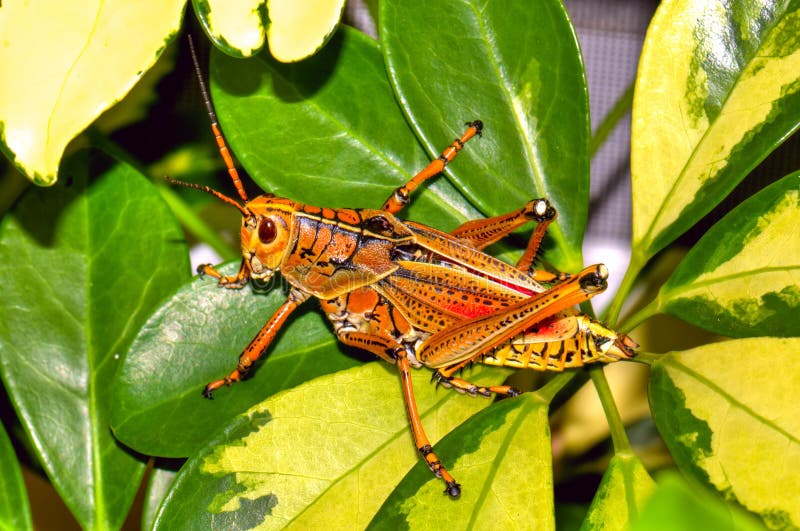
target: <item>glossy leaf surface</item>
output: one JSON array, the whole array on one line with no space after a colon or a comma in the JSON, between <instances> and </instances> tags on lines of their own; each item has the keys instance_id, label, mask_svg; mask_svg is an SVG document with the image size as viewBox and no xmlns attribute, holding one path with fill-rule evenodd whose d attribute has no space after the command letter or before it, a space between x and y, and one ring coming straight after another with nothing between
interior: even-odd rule
<instances>
[{"instance_id":1,"label":"glossy leaf surface","mask_svg":"<svg viewBox=\"0 0 800 531\"><path fill-rule=\"evenodd\" d=\"M33 530L29 501L26 493L20 468L14 449L2 424L0 424L0 530Z\"/></svg>"},{"instance_id":2,"label":"glossy leaf surface","mask_svg":"<svg viewBox=\"0 0 800 531\"><path fill-rule=\"evenodd\" d=\"M800 336L800 320L796 317L800 307L800 239L796 233L800 222L800 173L794 173L768 187L741 204L710 229L688 254L662 289L656 303L660 310L717 333L732 337L771 336Z\"/></svg>"},{"instance_id":3,"label":"glossy leaf surface","mask_svg":"<svg viewBox=\"0 0 800 531\"><path fill-rule=\"evenodd\" d=\"M196 277L171 296L149 319L139 332L128 353L117 376L111 422L116 437L139 452L164 457L186 457L200 449L204 441L233 418L278 391L292 387L314 377L357 365L359 360L341 353L336 346L336 338L312 301L294 313L276 341L245 382L217 390L214 401L203 398L201 393L208 382L222 378L235 368L240 354L285 299L286 294L279 282L275 282L268 293L257 294L248 286L241 290L219 288L216 279ZM221 270L226 274L235 274L239 264L230 264Z\"/></svg>"},{"instance_id":4,"label":"glossy leaf surface","mask_svg":"<svg viewBox=\"0 0 800 531\"><path fill-rule=\"evenodd\" d=\"M641 461L635 455L628 453L617 453L611 459L609 465L604 474L585 519L581 525L581 530L624 530L629 529L631 523L636 521L644 506L655 488L655 483L648 473Z\"/></svg>"},{"instance_id":5,"label":"glossy leaf surface","mask_svg":"<svg viewBox=\"0 0 800 531\"><path fill-rule=\"evenodd\" d=\"M185 0L132 2L113 0L102 2L67 3L58 1L8 2L0 10L0 34L4 37L0 51L0 147L33 182L40 185L52 185L56 180L60 161L66 146L106 109L122 98L154 63L180 26Z\"/></svg>"},{"instance_id":6,"label":"glossy leaf surface","mask_svg":"<svg viewBox=\"0 0 800 531\"><path fill-rule=\"evenodd\" d=\"M555 246L552 262L568 271L578 271L582 265L580 249L587 218L589 180L588 150L589 124L586 80L577 40L562 3L556 0L511 3L476 1L451 2L443 1L381 2L380 34L388 72L397 95L412 126L422 140L429 155L434 156L459 133L464 121L480 119L486 124L484 138L461 153L459 163L451 166L448 174L461 192L486 215L498 215L535 197L547 197L557 208L560 216L549 232Z\"/></svg>"},{"instance_id":7,"label":"glossy leaf surface","mask_svg":"<svg viewBox=\"0 0 800 531\"><path fill-rule=\"evenodd\" d=\"M233 420L198 454L191 458L181 471L156 518L156 529L227 527L246 527L312 529L319 528L363 528L403 474L419 460L412 441L396 370L383 362L375 362L319 378L271 397ZM480 398L464 397L451 390L439 388L429 383L429 371L412 371L416 396L423 423L430 438L434 442L468 417L492 402ZM469 374L476 382L498 382L508 371L476 366Z\"/></svg>"},{"instance_id":8,"label":"glossy leaf surface","mask_svg":"<svg viewBox=\"0 0 800 531\"><path fill-rule=\"evenodd\" d=\"M93 158L87 164L84 151L63 167L65 180L53 189L30 189L0 226L0 281L4 287L0 309L0 365L6 388L44 469L76 519L85 527L120 527L136 491L146 463L119 445L108 428L113 377L119 360L154 307L188 275L188 253L177 224L151 183L124 164L111 165L106 158ZM89 181L90 168L101 177Z\"/></svg>"},{"instance_id":9,"label":"glossy leaf surface","mask_svg":"<svg viewBox=\"0 0 800 531\"><path fill-rule=\"evenodd\" d=\"M800 397L798 378L800 371L800 339L756 338L735 340L703 346L687 351L669 353L652 365L652 377L649 390L651 406L656 424L676 462L683 471L713 486L727 498L760 515L773 528L790 528L800 526L800 507L797 503L798 483L797 471L800 467L800 417L795 409Z\"/></svg>"},{"instance_id":10,"label":"glossy leaf surface","mask_svg":"<svg viewBox=\"0 0 800 531\"><path fill-rule=\"evenodd\" d=\"M288 65L279 63L262 55L249 61L238 61L219 54L212 55L211 74L212 92L222 127L234 151L251 178L265 191L317 206L379 208L394 190L429 163L393 98L376 43L361 33L343 28L318 55L299 64ZM418 192L405 216L447 230L479 215L443 178Z\"/></svg>"},{"instance_id":11,"label":"glossy leaf surface","mask_svg":"<svg viewBox=\"0 0 800 531\"><path fill-rule=\"evenodd\" d=\"M436 447L438 455L446 460L450 470L462 486L462 493L457 501L442 498L442 481L434 479L424 463L418 463L397 487L372 520L369 529L418 529L427 528L470 529L519 528L554 529L552 460L548 414L549 405L534 394L527 393L517 398L500 401L475 416L447 435Z\"/></svg>"},{"instance_id":12,"label":"glossy leaf surface","mask_svg":"<svg viewBox=\"0 0 800 531\"><path fill-rule=\"evenodd\" d=\"M631 169L633 192L633 247L639 261L650 257L681 234L715 206L763 159L800 125L800 2L765 0L675 0L662 3L651 23L641 57L633 106Z\"/></svg>"}]
</instances>

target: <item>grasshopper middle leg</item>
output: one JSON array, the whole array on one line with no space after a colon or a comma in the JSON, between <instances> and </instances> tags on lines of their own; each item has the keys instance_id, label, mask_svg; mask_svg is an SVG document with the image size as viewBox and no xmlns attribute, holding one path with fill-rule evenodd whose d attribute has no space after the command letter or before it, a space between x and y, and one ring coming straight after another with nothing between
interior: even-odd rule
<instances>
[{"instance_id":1,"label":"grasshopper middle leg","mask_svg":"<svg viewBox=\"0 0 800 531\"><path fill-rule=\"evenodd\" d=\"M404 400L415 446L431 471L447 485L444 492L453 497L458 497L460 493L460 486L453 477L441 463L424 431L414 395L410 371L410 362L405 348L399 343L387 335L375 335L352 331L346 331L338 334L339 339L342 343L369 351L381 358L394 364L397 368L399 373Z\"/></svg>"}]
</instances>

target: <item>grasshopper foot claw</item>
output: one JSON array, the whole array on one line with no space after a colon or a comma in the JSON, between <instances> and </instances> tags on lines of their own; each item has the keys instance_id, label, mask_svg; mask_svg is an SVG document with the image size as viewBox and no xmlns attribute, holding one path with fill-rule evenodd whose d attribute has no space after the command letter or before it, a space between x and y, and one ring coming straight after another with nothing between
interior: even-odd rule
<instances>
[{"instance_id":1,"label":"grasshopper foot claw","mask_svg":"<svg viewBox=\"0 0 800 531\"><path fill-rule=\"evenodd\" d=\"M454 481L446 483L446 488L443 492L448 495L452 498L458 498L461 493L461 489L459 484Z\"/></svg>"}]
</instances>

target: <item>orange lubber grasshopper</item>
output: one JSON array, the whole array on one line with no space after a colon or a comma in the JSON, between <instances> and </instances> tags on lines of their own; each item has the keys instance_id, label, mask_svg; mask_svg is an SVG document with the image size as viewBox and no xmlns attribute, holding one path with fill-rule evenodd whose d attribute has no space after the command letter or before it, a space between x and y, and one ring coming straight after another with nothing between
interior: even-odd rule
<instances>
[{"instance_id":1,"label":"orange lubber grasshopper","mask_svg":"<svg viewBox=\"0 0 800 531\"><path fill-rule=\"evenodd\" d=\"M381 209L336 209L312 206L266 193L249 201L221 133L195 57L195 64L217 143L242 203L204 186L181 183L211 193L242 212L241 239L242 263L236 276L224 276L210 265L199 266L198 272L218 278L221 287L241 290L250 280L268 281L277 271L290 285L287 299L240 355L237 368L220 380L209 383L202 393L209 399L216 389L239 381L268 347L293 310L312 297L318 298L340 342L369 351L397 367L415 445L430 469L447 484L445 492L456 498L461 489L433 451L420 420L409 375L410 366L433 368L435 381L469 394L516 396L520 391L505 385L482 387L453 375L476 360L485 364L556 371L596 362L610 362L634 356L635 342L577 311L574 307L605 289L608 273L605 265L593 265L574 275L534 270L533 261L546 230L557 214L545 199L534 199L518 210L493 218L466 222L450 234L394 216L409 202L410 194L424 181L439 174L471 138L482 133L482 122L474 121L440 156L390 196ZM480 251L528 222L537 223L527 249L514 267Z\"/></svg>"}]
</instances>

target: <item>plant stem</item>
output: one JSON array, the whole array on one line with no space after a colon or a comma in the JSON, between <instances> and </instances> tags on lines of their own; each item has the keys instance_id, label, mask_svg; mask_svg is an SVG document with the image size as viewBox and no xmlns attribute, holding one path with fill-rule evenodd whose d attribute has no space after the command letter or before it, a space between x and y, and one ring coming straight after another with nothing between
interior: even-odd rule
<instances>
[{"instance_id":1,"label":"plant stem","mask_svg":"<svg viewBox=\"0 0 800 531\"><path fill-rule=\"evenodd\" d=\"M631 257L629 265L621 284L610 305L605 316L605 321L613 326L616 325L622 306L634 284L646 260L642 259L639 255L634 252Z\"/></svg>"},{"instance_id":2,"label":"plant stem","mask_svg":"<svg viewBox=\"0 0 800 531\"><path fill-rule=\"evenodd\" d=\"M589 143L589 152L590 158L594 156L610 134L616 127L620 121L630 109L632 104L634 89L634 83L632 82L615 103L611 109L602 120L592 136Z\"/></svg>"},{"instance_id":3,"label":"plant stem","mask_svg":"<svg viewBox=\"0 0 800 531\"><path fill-rule=\"evenodd\" d=\"M632 451L621 417L617 408L602 366L598 366L590 369L590 375L599 397L609 424L610 432L615 453L632 452Z\"/></svg>"}]
</instances>

